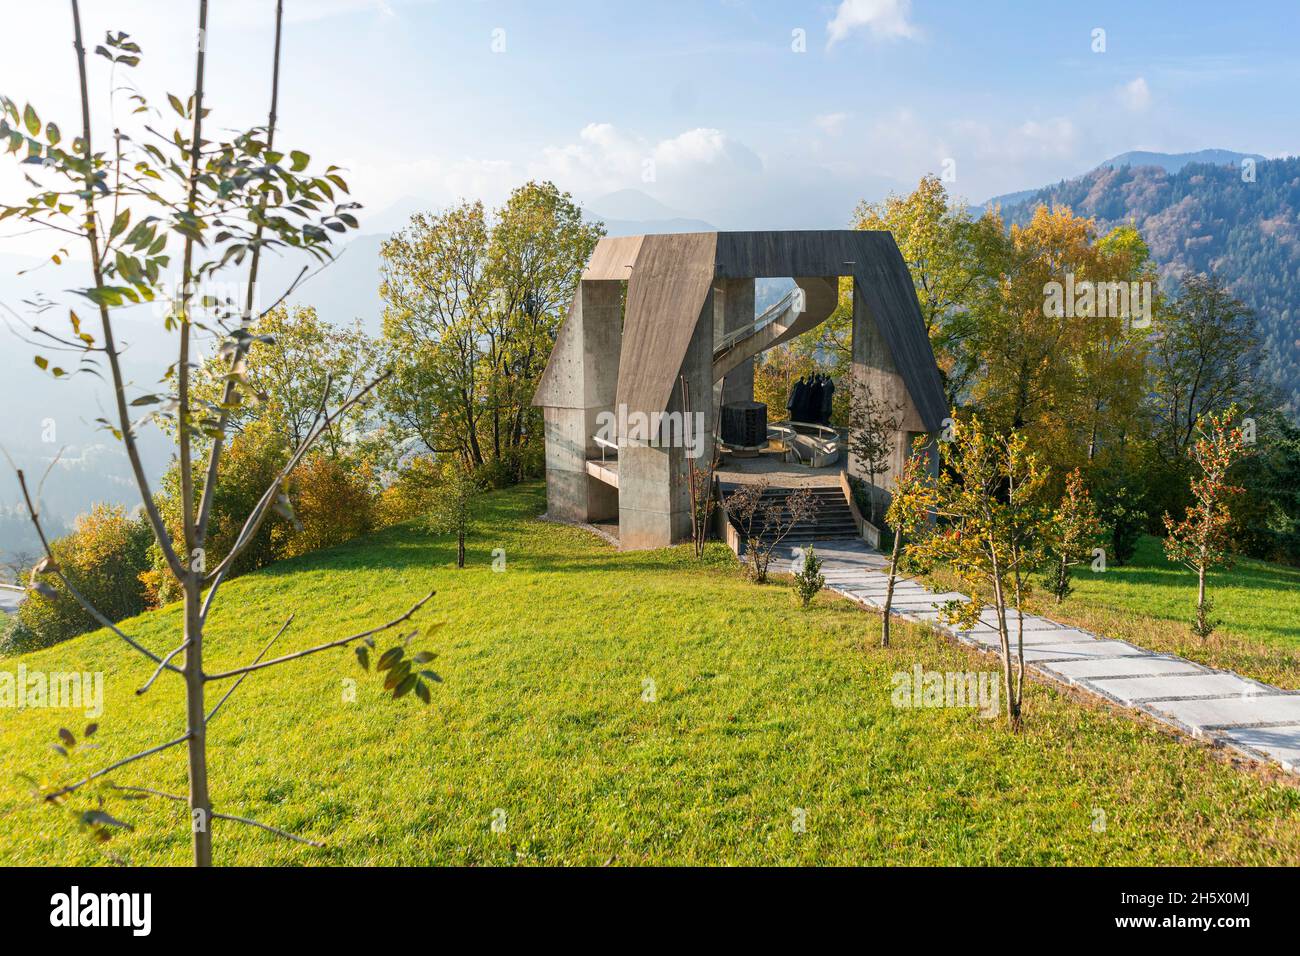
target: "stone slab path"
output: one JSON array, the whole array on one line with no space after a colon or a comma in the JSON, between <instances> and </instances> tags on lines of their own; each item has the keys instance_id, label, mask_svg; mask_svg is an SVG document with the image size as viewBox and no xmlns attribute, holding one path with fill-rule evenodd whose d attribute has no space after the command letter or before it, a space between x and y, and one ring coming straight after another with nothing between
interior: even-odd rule
<instances>
[{"instance_id":1,"label":"stone slab path","mask_svg":"<svg viewBox=\"0 0 1300 956\"><path fill-rule=\"evenodd\" d=\"M1215 741L1251 758L1278 764L1288 772L1300 774L1300 692L1287 691L1173 656L1145 650L1124 641L1109 639L1038 616L1024 617L1024 657L1031 671L1140 712L1197 738ZM827 588L877 611L884 605L886 558L859 540L816 542ZM898 616L935 627L978 649L997 653L1000 647L994 611L986 609L974 630L961 630L940 622L937 604L966 598L957 592L935 593L913 580L900 577L896 582L892 610ZM784 557L796 560L793 547Z\"/></svg>"}]
</instances>

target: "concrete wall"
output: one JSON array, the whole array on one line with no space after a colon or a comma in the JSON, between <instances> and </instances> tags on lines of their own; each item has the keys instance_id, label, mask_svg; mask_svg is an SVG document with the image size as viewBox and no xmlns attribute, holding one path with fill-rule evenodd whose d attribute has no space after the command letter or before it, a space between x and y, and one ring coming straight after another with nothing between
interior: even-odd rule
<instances>
[{"instance_id":1,"label":"concrete wall","mask_svg":"<svg viewBox=\"0 0 1300 956\"><path fill-rule=\"evenodd\" d=\"M622 284L617 281L581 281L569 323L556 343L555 378L554 388L563 403L544 407L548 514L557 519L588 522L613 519L618 513L618 491L586 473L586 459L600 456L599 446L593 441L602 412L612 411L617 382L622 320Z\"/></svg>"},{"instance_id":2,"label":"concrete wall","mask_svg":"<svg viewBox=\"0 0 1300 956\"><path fill-rule=\"evenodd\" d=\"M886 472L875 476L875 482L879 492L878 517L888 505L890 498L889 489L901 471L915 435L927 433L924 424L877 324L855 283L853 302L853 345L852 373L854 386L866 383L874 397L902 407L898 414L901 429L895 435L893 452ZM856 456L849 455L848 473L865 481L869 479Z\"/></svg>"},{"instance_id":3,"label":"concrete wall","mask_svg":"<svg viewBox=\"0 0 1300 956\"><path fill-rule=\"evenodd\" d=\"M678 442L663 447L661 434L661 447L645 444L624 444L619 451L619 505L620 547L625 550L665 547L690 538L691 524L687 450ZM712 292L706 300L679 373L690 382L691 411L702 416L694 436L700 443L702 454L695 462L699 468L705 467L712 453L713 410L712 366L714 299ZM684 414L681 385L678 380L666 412Z\"/></svg>"}]
</instances>

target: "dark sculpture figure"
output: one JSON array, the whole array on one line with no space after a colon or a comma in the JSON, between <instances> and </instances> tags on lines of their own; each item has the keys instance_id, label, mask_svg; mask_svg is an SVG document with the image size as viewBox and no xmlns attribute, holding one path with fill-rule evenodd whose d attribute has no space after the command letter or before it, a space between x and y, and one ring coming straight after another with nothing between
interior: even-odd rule
<instances>
[{"instance_id":1,"label":"dark sculpture figure","mask_svg":"<svg viewBox=\"0 0 1300 956\"><path fill-rule=\"evenodd\" d=\"M828 425L830 420L835 386L832 380L827 376L818 373L809 378L800 378L793 386L787 406L789 420L814 424Z\"/></svg>"}]
</instances>

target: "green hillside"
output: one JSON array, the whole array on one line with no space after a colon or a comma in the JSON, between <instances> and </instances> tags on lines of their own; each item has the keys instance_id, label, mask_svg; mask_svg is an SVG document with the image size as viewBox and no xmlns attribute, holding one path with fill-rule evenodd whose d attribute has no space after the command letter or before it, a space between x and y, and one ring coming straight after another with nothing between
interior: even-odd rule
<instances>
[{"instance_id":1,"label":"green hillside","mask_svg":"<svg viewBox=\"0 0 1300 956\"><path fill-rule=\"evenodd\" d=\"M716 546L702 567L688 549L620 554L584 531L534 520L544 497L537 485L490 495L464 571L455 571L450 543L410 525L246 576L229 585L209 630L209 669L247 662L292 610L298 618L279 646L287 652L394 616L433 586L439 590L428 619L445 623L432 642L442 677L431 706L387 698L344 650L250 676L210 727L210 759L216 810L250 816L327 843L321 850L216 820L216 860L224 864L770 864L1294 863L1300 856L1300 790L1265 773L1246 770L1111 710L1034 685L1027 694L1028 728L1023 737L963 709L895 709L890 702L890 676L916 664L939 671L992 670L993 662L919 629L900 627L891 650L877 649L875 618L829 594L801 612L785 584L757 587L742 579L729 552ZM77 830L68 811L34 804L16 774L73 776L51 747L60 725L79 730L87 718L57 710L0 710L0 859L7 863L186 864L190 851L184 809L165 800L112 801L106 809L136 827L101 846ZM179 682L165 680L142 698L134 694L150 667L115 638L98 633L0 664L7 669L104 669L107 689L96 751L75 757L83 772L176 734L182 715ZM174 751L134 763L113 776L118 783L184 791L184 755ZM173 607L123 624L155 649L173 646L178 613ZM344 702L345 678L358 678L357 700ZM505 548L506 570L491 570L494 548ZM796 809L806 811L806 833L791 827Z\"/></svg>"}]
</instances>

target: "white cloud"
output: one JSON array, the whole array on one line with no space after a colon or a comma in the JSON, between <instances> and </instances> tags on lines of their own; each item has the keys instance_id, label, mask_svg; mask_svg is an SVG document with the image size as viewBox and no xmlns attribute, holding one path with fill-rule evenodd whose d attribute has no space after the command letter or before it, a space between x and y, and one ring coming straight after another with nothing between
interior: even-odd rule
<instances>
[{"instance_id":1,"label":"white cloud","mask_svg":"<svg viewBox=\"0 0 1300 956\"><path fill-rule=\"evenodd\" d=\"M631 187L655 194L670 205L689 206L708 202L726 191L745 188L763 169L763 162L752 150L720 128L694 128L657 141L608 123L589 123L571 141L541 147L530 156L441 158L431 157L408 162L385 164L354 157L346 164L355 170L356 192L371 197L372 204L380 208L403 194L415 193L437 203L449 203L461 198L481 198L490 206L503 201L511 188L531 179L547 179L584 200Z\"/></svg>"},{"instance_id":2,"label":"white cloud","mask_svg":"<svg viewBox=\"0 0 1300 956\"><path fill-rule=\"evenodd\" d=\"M812 123L824 134L828 136L837 136L841 134L845 123L850 114L843 112L834 112L815 116Z\"/></svg>"},{"instance_id":3,"label":"white cloud","mask_svg":"<svg viewBox=\"0 0 1300 956\"><path fill-rule=\"evenodd\" d=\"M1118 94L1121 104L1127 109L1133 112L1143 112L1150 106L1152 97L1149 87L1144 77L1139 76L1119 89Z\"/></svg>"},{"instance_id":4,"label":"white cloud","mask_svg":"<svg viewBox=\"0 0 1300 956\"><path fill-rule=\"evenodd\" d=\"M855 30L866 28L875 39L916 39L920 32L910 20L911 0L842 0L833 19L828 24L828 48L844 39Z\"/></svg>"},{"instance_id":5,"label":"white cloud","mask_svg":"<svg viewBox=\"0 0 1300 956\"><path fill-rule=\"evenodd\" d=\"M762 164L750 150L720 130L713 128L697 128L660 142L654 147L653 156L656 164L669 169L688 169L694 166L706 166L713 167L726 166L753 171L760 169Z\"/></svg>"}]
</instances>

